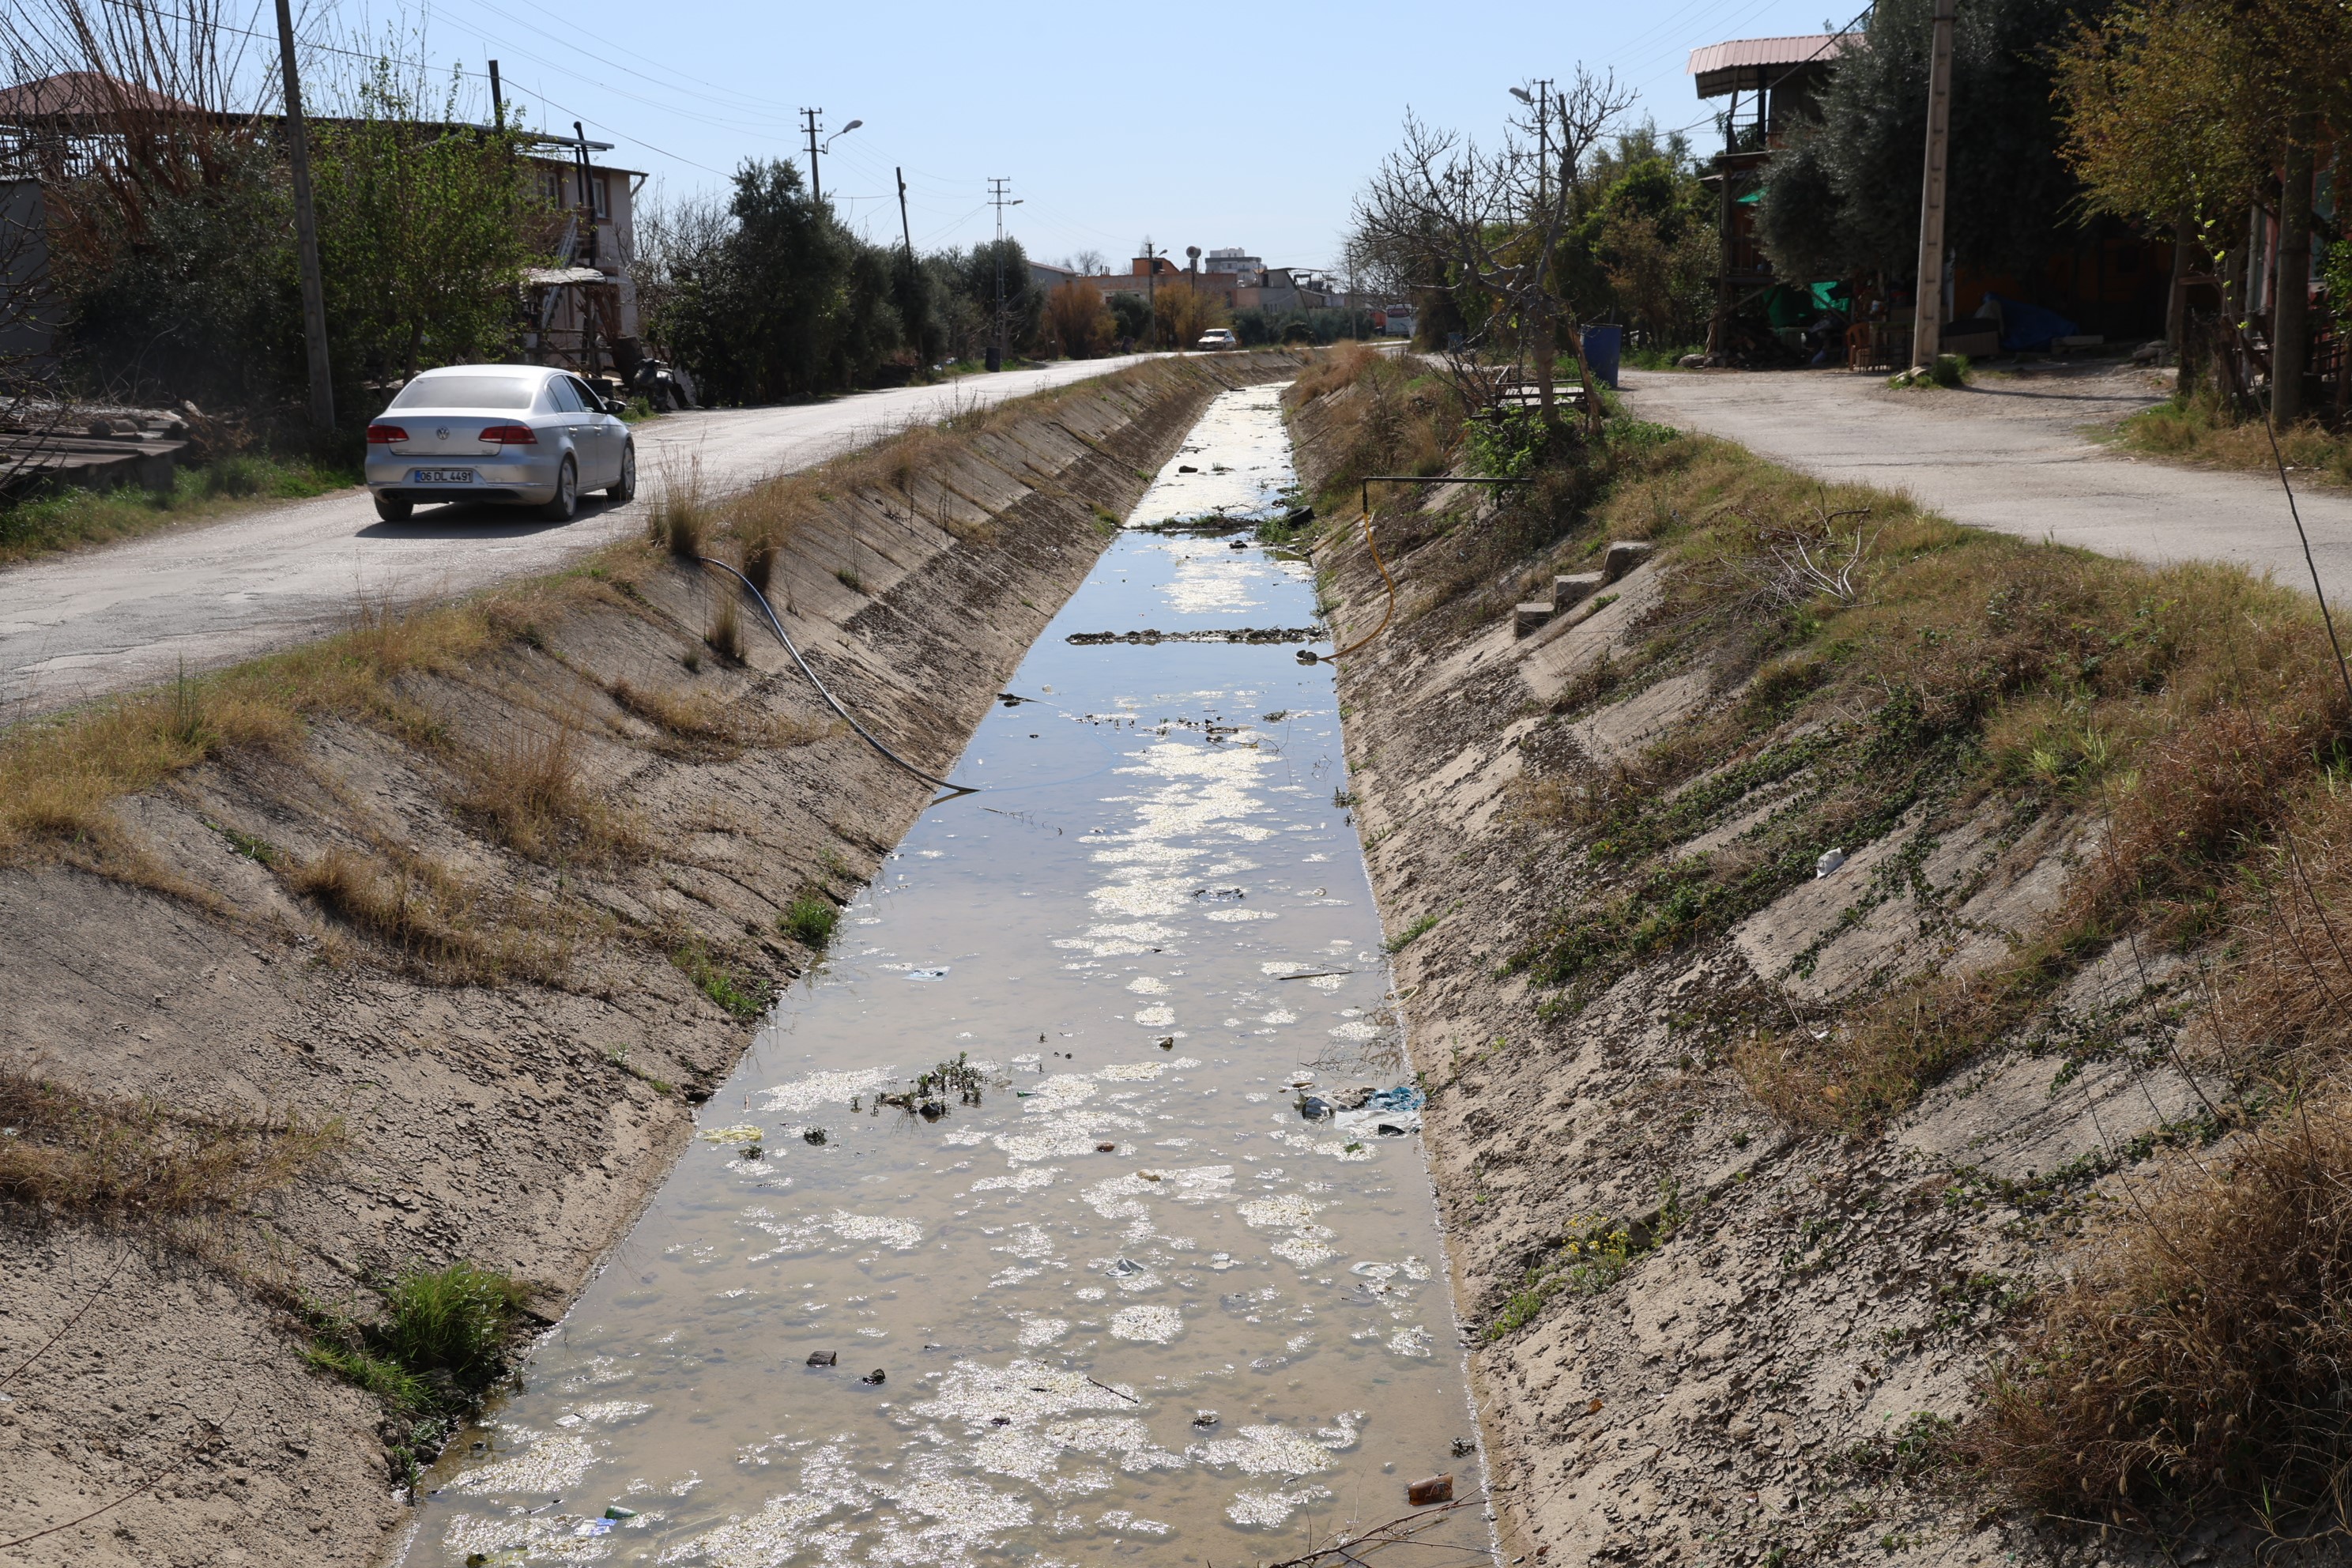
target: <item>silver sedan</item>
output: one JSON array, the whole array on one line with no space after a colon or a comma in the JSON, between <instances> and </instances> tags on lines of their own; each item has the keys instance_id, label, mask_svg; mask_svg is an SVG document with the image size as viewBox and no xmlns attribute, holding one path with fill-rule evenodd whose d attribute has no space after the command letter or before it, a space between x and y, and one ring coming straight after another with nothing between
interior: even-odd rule
<instances>
[{"instance_id":1,"label":"silver sedan","mask_svg":"<svg viewBox=\"0 0 2352 1568\"><path fill-rule=\"evenodd\" d=\"M366 480L382 520L404 521L419 503L472 501L534 506L548 521L567 521L576 514L583 492L600 489L616 503L632 500L637 477L634 441L619 414L624 405L602 399L588 384L566 371L535 366L480 363L426 371L411 380L367 430Z\"/></svg>"}]
</instances>

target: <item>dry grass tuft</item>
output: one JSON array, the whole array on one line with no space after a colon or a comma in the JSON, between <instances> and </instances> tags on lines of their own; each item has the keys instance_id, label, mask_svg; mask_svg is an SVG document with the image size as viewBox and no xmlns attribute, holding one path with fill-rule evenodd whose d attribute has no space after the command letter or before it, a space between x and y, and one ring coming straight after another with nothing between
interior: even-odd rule
<instances>
[{"instance_id":1,"label":"dry grass tuft","mask_svg":"<svg viewBox=\"0 0 2352 1568\"><path fill-rule=\"evenodd\" d=\"M708 553L708 542L717 521L698 457L682 458L671 454L661 460L656 489L646 512L648 542L682 560L690 561Z\"/></svg>"},{"instance_id":2,"label":"dry grass tuft","mask_svg":"<svg viewBox=\"0 0 2352 1568\"><path fill-rule=\"evenodd\" d=\"M560 977L571 956L567 930L547 909L483 893L434 861L401 848L371 855L336 847L286 875L293 891L314 898L328 912L398 954L406 967L441 983L495 984L515 979L549 982Z\"/></svg>"},{"instance_id":3,"label":"dry grass tuft","mask_svg":"<svg viewBox=\"0 0 2352 1568\"><path fill-rule=\"evenodd\" d=\"M1967 1440L1989 1473L2020 1498L2053 1513L2127 1516L2138 1506L2191 1507L2221 1499L2249 1504L2275 1520L2312 1507L2342 1523L2346 1484L2352 1479L2352 1410L2343 1400L2344 1367L2352 1364L2352 1113L2342 1108L2299 1110L2247 1140L2227 1168L2209 1173L2185 1163L2158 1194L2133 1201L2084 1245L2066 1284L2047 1300L2011 1360L1982 1389L1986 1409Z\"/></svg>"},{"instance_id":4,"label":"dry grass tuft","mask_svg":"<svg viewBox=\"0 0 2352 1568\"><path fill-rule=\"evenodd\" d=\"M21 1071L0 1072L0 1198L44 1216L75 1219L173 1218L228 1212L300 1176L342 1145L346 1137L340 1121L310 1122L299 1118L219 1120L174 1113L151 1100L112 1100L87 1096Z\"/></svg>"},{"instance_id":5,"label":"dry grass tuft","mask_svg":"<svg viewBox=\"0 0 2352 1568\"><path fill-rule=\"evenodd\" d=\"M770 595L781 546L777 541L764 536L745 540L741 569L745 577L764 596Z\"/></svg>"},{"instance_id":6,"label":"dry grass tuft","mask_svg":"<svg viewBox=\"0 0 2352 1568\"><path fill-rule=\"evenodd\" d=\"M642 837L622 814L584 783L579 752L580 730L576 718L568 715L551 723L520 721L488 751L467 760L467 783L456 800L459 809L485 826L496 840L532 859L550 864L571 860L604 863L643 852Z\"/></svg>"},{"instance_id":7,"label":"dry grass tuft","mask_svg":"<svg viewBox=\"0 0 2352 1568\"><path fill-rule=\"evenodd\" d=\"M1317 352L1294 380L1285 397L1294 408L1348 387L1366 374L1368 368L1384 357L1368 344L1350 341Z\"/></svg>"},{"instance_id":8,"label":"dry grass tuft","mask_svg":"<svg viewBox=\"0 0 2352 1568\"><path fill-rule=\"evenodd\" d=\"M782 748L810 743L839 729L839 721L760 713L706 690L649 688L616 679L609 693L619 707L663 731L671 743L661 748L672 754L712 761L737 754L745 747Z\"/></svg>"},{"instance_id":9,"label":"dry grass tuft","mask_svg":"<svg viewBox=\"0 0 2352 1568\"><path fill-rule=\"evenodd\" d=\"M2352 1058L2352 793L2340 768L2326 773L2233 889L2230 964L2223 970L2215 1022L2220 1045L2297 1083L2340 1076Z\"/></svg>"},{"instance_id":10,"label":"dry grass tuft","mask_svg":"<svg viewBox=\"0 0 2352 1568\"><path fill-rule=\"evenodd\" d=\"M704 638L709 647L725 659L739 664L743 661L746 650L740 597L730 581L717 586L712 597L709 624Z\"/></svg>"},{"instance_id":11,"label":"dry grass tuft","mask_svg":"<svg viewBox=\"0 0 2352 1568\"><path fill-rule=\"evenodd\" d=\"M2163 404L2125 420L2118 432L2119 444L2131 449L2182 459L2199 466L2273 473L2279 459L2293 468L2298 485L2318 480L2337 485L2352 485L2352 439L2314 423L2300 424L2279 433L2276 458L2262 420L2238 418L2210 391Z\"/></svg>"}]
</instances>

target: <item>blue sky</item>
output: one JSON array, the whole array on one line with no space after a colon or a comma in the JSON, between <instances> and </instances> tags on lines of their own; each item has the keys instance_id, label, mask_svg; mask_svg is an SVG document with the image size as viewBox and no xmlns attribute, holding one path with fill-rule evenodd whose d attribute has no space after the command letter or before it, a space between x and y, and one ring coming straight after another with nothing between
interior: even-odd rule
<instances>
[{"instance_id":1,"label":"blue sky","mask_svg":"<svg viewBox=\"0 0 2352 1568\"><path fill-rule=\"evenodd\" d=\"M1167 5L1116 0L1077 5L753 4L740 0L463 0L406 17L436 67L499 58L509 94L566 132L575 117L671 195L715 187L744 156L803 156L798 109L821 105L828 129L864 120L824 161L824 185L855 226L883 240L899 235L891 166L904 164L918 248L987 237L986 179L1003 174L1024 203L1007 224L1041 259L1095 248L1119 265L1146 233L1165 247L1241 246L1276 264L1326 265L1336 258L1352 194L1394 141L1407 105L1433 122L1488 133L1503 121L1508 86L1528 77L1568 75L1578 62L1614 68L1664 129L1707 123L1684 68L1689 48L1727 38L1822 31L1821 0L1669 0L1650 4L1423 4ZM382 30L398 10L310 0L305 34ZM1509 64L1496 40L1525 39Z\"/></svg>"}]
</instances>

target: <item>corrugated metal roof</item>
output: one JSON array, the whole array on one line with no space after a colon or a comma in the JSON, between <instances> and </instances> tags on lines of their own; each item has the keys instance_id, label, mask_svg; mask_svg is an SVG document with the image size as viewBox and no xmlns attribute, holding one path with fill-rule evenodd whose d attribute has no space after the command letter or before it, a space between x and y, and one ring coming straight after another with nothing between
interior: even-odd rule
<instances>
[{"instance_id":1,"label":"corrugated metal roof","mask_svg":"<svg viewBox=\"0 0 2352 1568\"><path fill-rule=\"evenodd\" d=\"M1860 34L1851 33L1732 40L1693 50L1685 72L1695 76L1728 68L1759 67L1767 68L1794 66L1816 59L1829 60L1862 42Z\"/></svg>"},{"instance_id":2,"label":"corrugated metal roof","mask_svg":"<svg viewBox=\"0 0 2352 1568\"><path fill-rule=\"evenodd\" d=\"M199 107L97 71L69 71L0 89L0 120L58 118L110 119L125 110L173 115L201 115Z\"/></svg>"}]
</instances>

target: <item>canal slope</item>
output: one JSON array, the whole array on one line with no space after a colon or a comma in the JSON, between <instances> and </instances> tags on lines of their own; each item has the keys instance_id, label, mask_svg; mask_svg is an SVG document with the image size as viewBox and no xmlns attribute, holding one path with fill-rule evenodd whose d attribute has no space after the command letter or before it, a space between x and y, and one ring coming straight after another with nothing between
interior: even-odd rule
<instances>
[{"instance_id":1,"label":"canal slope","mask_svg":"<svg viewBox=\"0 0 2352 1568\"><path fill-rule=\"evenodd\" d=\"M1794 484L1742 454L1636 426L1621 493L1538 491L1553 514L1496 504L1475 486L1376 493L1382 563L1367 552L1351 476L1442 450L1444 388L1342 363L1305 373L1292 404L1302 471L1328 502L1313 555L1343 657L1339 683L1355 804L1414 1058L1429 1085L1426 1130L1509 1560L1545 1563L2116 1563L2245 1559L2255 1536L2210 1513L2088 1536L2019 1506L1979 1472L1985 1388L2036 1296L2063 1289L2061 1244L2147 1180L2248 1119L2216 1073L2185 1077L2179 1021L2200 1005L2176 951L2059 921L2105 864L2108 826L2064 789L1988 781L1972 742L1905 725L1902 679L1945 704L1975 663L1870 662L1843 712L1802 706L1839 668L1746 632L1778 616L1770 570L1691 541L1697 521L1737 514L1771 540L1823 540L1822 508L1947 553L2000 560L2012 589L1905 584L1914 648L1959 637L2048 584L2124 583L2114 602L2246 605L2242 624L2300 640L2295 669L2326 704L2336 672L2292 598L2218 571L2148 585L2140 568L1962 534L1895 497ZM1877 1082L1814 1063L1854 1067L1915 1040ZM1531 632L1514 601L1566 603ZM1789 604L1829 603L1819 582L1794 581ZM2187 700L2168 721L2193 738L2200 714ZM1706 595L1747 610L1708 620Z\"/></svg>"},{"instance_id":2,"label":"canal slope","mask_svg":"<svg viewBox=\"0 0 2352 1568\"><path fill-rule=\"evenodd\" d=\"M766 995L814 962L815 928L795 911L838 907L873 872L931 793L837 722L747 609L658 548L619 544L561 577L517 584L455 606L396 614L366 603L330 642L12 735L0 883L0 1034L14 1172L32 1171L0 1231L0 1563L369 1563L401 1522L402 1450L428 1438L305 1360L306 1335L341 1314L372 1317L382 1287L408 1269L468 1259L520 1279L532 1311L556 1318L687 1142L696 1105L732 1068ZM784 623L853 710L926 770L945 770L1009 673L1209 399L1232 384L1287 374L1288 355L1152 365L908 436L703 514L674 504L675 531L766 577Z\"/></svg>"}]
</instances>

